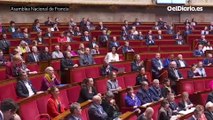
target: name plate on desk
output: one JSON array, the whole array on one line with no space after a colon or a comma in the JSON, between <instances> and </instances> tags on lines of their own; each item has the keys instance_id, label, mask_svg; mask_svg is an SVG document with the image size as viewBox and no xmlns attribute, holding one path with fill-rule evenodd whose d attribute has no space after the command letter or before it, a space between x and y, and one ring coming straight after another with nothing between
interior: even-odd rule
<instances>
[{"instance_id":1,"label":"name plate on desk","mask_svg":"<svg viewBox=\"0 0 213 120\"><path fill-rule=\"evenodd\" d=\"M153 103L145 103L147 104L143 104L142 107L146 107L152 104Z\"/></svg>"}]
</instances>

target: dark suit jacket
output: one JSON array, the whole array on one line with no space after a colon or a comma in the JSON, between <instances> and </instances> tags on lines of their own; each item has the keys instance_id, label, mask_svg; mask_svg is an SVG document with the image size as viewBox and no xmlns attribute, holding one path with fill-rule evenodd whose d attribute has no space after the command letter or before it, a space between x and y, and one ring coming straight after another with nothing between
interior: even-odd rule
<instances>
[{"instance_id":1,"label":"dark suit jacket","mask_svg":"<svg viewBox=\"0 0 213 120\"><path fill-rule=\"evenodd\" d=\"M152 72L154 72L159 73L159 69L158 69L160 66L160 64L158 60L159 59L153 58L151 62L152 62ZM164 61L160 60L163 66L164 66L163 63L163 62Z\"/></svg>"},{"instance_id":2,"label":"dark suit jacket","mask_svg":"<svg viewBox=\"0 0 213 120\"><path fill-rule=\"evenodd\" d=\"M173 85L176 84L176 82L178 80L178 78L175 73L173 68L168 68L168 77L171 80L171 82L174 82L170 84L173 84ZM182 77L182 75L177 68L177 71L180 78ZM174 84L173 84L174 83Z\"/></svg>"},{"instance_id":3,"label":"dark suit jacket","mask_svg":"<svg viewBox=\"0 0 213 120\"><path fill-rule=\"evenodd\" d=\"M51 53L43 52L41 52L40 56L41 60L45 61L53 59L52 58Z\"/></svg>"},{"instance_id":4,"label":"dark suit jacket","mask_svg":"<svg viewBox=\"0 0 213 120\"><path fill-rule=\"evenodd\" d=\"M189 120L195 120L193 116L188 119Z\"/></svg>"},{"instance_id":5,"label":"dark suit jacket","mask_svg":"<svg viewBox=\"0 0 213 120\"><path fill-rule=\"evenodd\" d=\"M116 42L111 41L109 44L109 48L111 51L112 47L114 47L118 48L120 46L119 42L116 41Z\"/></svg>"},{"instance_id":6,"label":"dark suit jacket","mask_svg":"<svg viewBox=\"0 0 213 120\"><path fill-rule=\"evenodd\" d=\"M206 118L208 119L206 120L213 120L213 113L211 113L211 112L206 110L204 113Z\"/></svg>"},{"instance_id":7,"label":"dark suit jacket","mask_svg":"<svg viewBox=\"0 0 213 120\"><path fill-rule=\"evenodd\" d=\"M210 63L212 63L213 65L213 59L211 58L212 59L208 58L206 58L203 60L203 64L206 66Z\"/></svg>"},{"instance_id":8,"label":"dark suit jacket","mask_svg":"<svg viewBox=\"0 0 213 120\"><path fill-rule=\"evenodd\" d=\"M145 43L146 41L146 45L155 45L155 40L154 39L150 40L151 39L146 39Z\"/></svg>"},{"instance_id":9,"label":"dark suit jacket","mask_svg":"<svg viewBox=\"0 0 213 120\"><path fill-rule=\"evenodd\" d=\"M107 45L107 41L111 40L109 39L111 38L107 35L102 35L100 36L99 37L99 42L101 46L106 47Z\"/></svg>"},{"instance_id":10,"label":"dark suit jacket","mask_svg":"<svg viewBox=\"0 0 213 120\"><path fill-rule=\"evenodd\" d=\"M78 101L80 103L84 102L88 100L92 100L93 96L94 96L98 93L97 92L95 88L94 86L92 89L92 93L89 93L88 88L86 87L82 87L81 92L80 90L80 95Z\"/></svg>"},{"instance_id":11,"label":"dark suit jacket","mask_svg":"<svg viewBox=\"0 0 213 120\"><path fill-rule=\"evenodd\" d=\"M169 106L172 111L177 110L179 110L179 108L177 104L174 102L176 101L172 102L169 102ZM173 113L176 114L178 113Z\"/></svg>"},{"instance_id":12,"label":"dark suit jacket","mask_svg":"<svg viewBox=\"0 0 213 120\"><path fill-rule=\"evenodd\" d=\"M98 45L99 45L98 42L90 42L89 44L89 48L93 49L94 48L93 44Z\"/></svg>"},{"instance_id":13,"label":"dark suit jacket","mask_svg":"<svg viewBox=\"0 0 213 120\"><path fill-rule=\"evenodd\" d=\"M153 86L152 85L149 89L149 91L154 101L158 101L162 96L161 93L161 89L159 88L157 88Z\"/></svg>"},{"instance_id":14,"label":"dark suit jacket","mask_svg":"<svg viewBox=\"0 0 213 120\"><path fill-rule=\"evenodd\" d=\"M213 92L212 92L208 95L207 100L208 103L210 100L213 104Z\"/></svg>"},{"instance_id":15,"label":"dark suit jacket","mask_svg":"<svg viewBox=\"0 0 213 120\"><path fill-rule=\"evenodd\" d=\"M100 72L101 70L101 76L105 76L108 75L113 71L118 71L118 68L114 67L113 65L109 64L109 71L107 71L107 66L102 66Z\"/></svg>"},{"instance_id":16,"label":"dark suit jacket","mask_svg":"<svg viewBox=\"0 0 213 120\"><path fill-rule=\"evenodd\" d=\"M12 34L12 38L23 38L24 37L23 33L19 32L15 32L13 33Z\"/></svg>"},{"instance_id":17,"label":"dark suit jacket","mask_svg":"<svg viewBox=\"0 0 213 120\"><path fill-rule=\"evenodd\" d=\"M195 73L191 70L187 71L187 77L189 78L193 78L195 76L200 76L199 73Z\"/></svg>"},{"instance_id":18,"label":"dark suit jacket","mask_svg":"<svg viewBox=\"0 0 213 120\"><path fill-rule=\"evenodd\" d=\"M69 115L69 116L64 119L67 120L79 120L77 119L72 115Z\"/></svg>"},{"instance_id":19,"label":"dark suit jacket","mask_svg":"<svg viewBox=\"0 0 213 120\"><path fill-rule=\"evenodd\" d=\"M183 101L181 100L178 105L181 111L182 110L186 110L186 108L184 107L186 107ZM188 106L189 105L192 104L191 101L187 101Z\"/></svg>"},{"instance_id":20,"label":"dark suit jacket","mask_svg":"<svg viewBox=\"0 0 213 120\"><path fill-rule=\"evenodd\" d=\"M179 68L180 66L180 61L178 60L176 60L177 67ZM183 60L182 60L186 67L187 67L187 65L185 61Z\"/></svg>"},{"instance_id":21,"label":"dark suit jacket","mask_svg":"<svg viewBox=\"0 0 213 120\"><path fill-rule=\"evenodd\" d=\"M93 104L89 107L88 113L89 117L90 120L108 120L108 116L106 112L103 110L102 106L100 106L100 111L97 105Z\"/></svg>"},{"instance_id":22,"label":"dark suit jacket","mask_svg":"<svg viewBox=\"0 0 213 120\"><path fill-rule=\"evenodd\" d=\"M159 115L158 120L170 120L170 116L171 117L168 113L164 108L162 108L160 109L158 115L159 113L158 117Z\"/></svg>"},{"instance_id":23,"label":"dark suit jacket","mask_svg":"<svg viewBox=\"0 0 213 120\"><path fill-rule=\"evenodd\" d=\"M194 56L203 56L204 55L203 51L197 50L194 51Z\"/></svg>"},{"instance_id":24,"label":"dark suit jacket","mask_svg":"<svg viewBox=\"0 0 213 120\"><path fill-rule=\"evenodd\" d=\"M140 84L144 81L147 81L148 83L148 80L145 76L145 75L138 74L136 78L136 85L142 85Z\"/></svg>"},{"instance_id":25,"label":"dark suit jacket","mask_svg":"<svg viewBox=\"0 0 213 120\"><path fill-rule=\"evenodd\" d=\"M95 64L95 62L92 55L91 54L87 55L83 54L84 55L80 55L80 59L79 60L80 66L85 66Z\"/></svg>"},{"instance_id":26,"label":"dark suit jacket","mask_svg":"<svg viewBox=\"0 0 213 120\"><path fill-rule=\"evenodd\" d=\"M49 33L45 33L45 37L53 37L53 34L51 33L47 34Z\"/></svg>"},{"instance_id":27,"label":"dark suit jacket","mask_svg":"<svg viewBox=\"0 0 213 120\"><path fill-rule=\"evenodd\" d=\"M133 22L133 24L131 25L136 26L141 25L141 22Z\"/></svg>"},{"instance_id":28,"label":"dark suit jacket","mask_svg":"<svg viewBox=\"0 0 213 120\"><path fill-rule=\"evenodd\" d=\"M164 98L166 98L169 93L173 93L175 92L171 89L170 91L168 88L164 87L161 88L161 93Z\"/></svg>"},{"instance_id":29,"label":"dark suit jacket","mask_svg":"<svg viewBox=\"0 0 213 120\"><path fill-rule=\"evenodd\" d=\"M28 56L28 62L36 62L35 58L33 54L34 53L30 53ZM40 60L40 54L38 53L36 57L37 57L37 62L41 61Z\"/></svg>"},{"instance_id":30,"label":"dark suit jacket","mask_svg":"<svg viewBox=\"0 0 213 120\"><path fill-rule=\"evenodd\" d=\"M16 86L16 92L18 96L24 98L29 96L29 93L27 87L25 85L23 80L19 80ZM35 94L36 92L36 91L30 81L28 81L28 82L31 87L31 88Z\"/></svg>"},{"instance_id":31,"label":"dark suit jacket","mask_svg":"<svg viewBox=\"0 0 213 120\"><path fill-rule=\"evenodd\" d=\"M142 105L148 103L153 102L153 99L149 91L149 90L140 89L137 93L137 96L141 102Z\"/></svg>"},{"instance_id":32,"label":"dark suit jacket","mask_svg":"<svg viewBox=\"0 0 213 120\"><path fill-rule=\"evenodd\" d=\"M88 40L86 40L86 36L82 36L81 39L83 41L91 41L91 36L87 36L88 38Z\"/></svg>"},{"instance_id":33,"label":"dark suit jacket","mask_svg":"<svg viewBox=\"0 0 213 120\"><path fill-rule=\"evenodd\" d=\"M131 64L131 71L140 71L140 69L144 66L138 66L137 62L135 61L134 60Z\"/></svg>"},{"instance_id":34,"label":"dark suit jacket","mask_svg":"<svg viewBox=\"0 0 213 120\"><path fill-rule=\"evenodd\" d=\"M61 66L62 70L65 70L65 68L69 68L68 69L73 67L74 64L72 60L71 59L63 58L61 61Z\"/></svg>"},{"instance_id":35,"label":"dark suit jacket","mask_svg":"<svg viewBox=\"0 0 213 120\"><path fill-rule=\"evenodd\" d=\"M133 34L129 34L128 37L129 40L136 40L137 38L137 36Z\"/></svg>"},{"instance_id":36,"label":"dark suit jacket","mask_svg":"<svg viewBox=\"0 0 213 120\"><path fill-rule=\"evenodd\" d=\"M8 51L10 46L10 42L7 40L0 40L0 48L3 52L7 52Z\"/></svg>"},{"instance_id":37,"label":"dark suit jacket","mask_svg":"<svg viewBox=\"0 0 213 120\"><path fill-rule=\"evenodd\" d=\"M133 49L129 46L123 46L122 49L122 53L124 54L128 52L128 50L132 50Z\"/></svg>"},{"instance_id":38,"label":"dark suit jacket","mask_svg":"<svg viewBox=\"0 0 213 120\"><path fill-rule=\"evenodd\" d=\"M99 24L96 28L96 30L106 30L107 28L108 27L102 26L102 28Z\"/></svg>"}]
</instances>

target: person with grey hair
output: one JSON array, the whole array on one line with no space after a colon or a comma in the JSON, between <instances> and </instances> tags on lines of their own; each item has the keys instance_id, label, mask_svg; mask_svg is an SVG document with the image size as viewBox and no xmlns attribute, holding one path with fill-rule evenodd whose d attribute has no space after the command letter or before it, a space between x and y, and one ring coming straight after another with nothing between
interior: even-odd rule
<instances>
[{"instance_id":1,"label":"person with grey hair","mask_svg":"<svg viewBox=\"0 0 213 120\"><path fill-rule=\"evenodd\" d=\"M175 61L171 61L173 62L170 62L170 65L168 69L168 77L171 81L171 85L173 89L173 91L174 89L177 94L177 90L176 87L177 81L180 81L178 80L183 79L183 77L179 70L177 68L177 63Z\"/></svg>"},{"instance_id":2,"label":"person with grey hair","mask_svg":"<svg viewBox=\"0 0 213 120\"><path fill-rule=\"evenodd\" d=\"M40 54L37 47L36 46L32 46L31 51L32 51L28 56L28 62L39 62L40 60Z\"/></svg>"},{"instance_id":3,"label":"person with grey hair","mask_svg":"<svg viewBox=\"0 0 213 120\"><path fill-rule=\"evenodd\" d=\"M158 83L160 83L158 79L154 79L153 81L153 85L149 88L149 91L151 95L152 96L154 101L157 101L163 98L161 92L160 84Z\"/></svg>"},{"instance_id":4,"label":"person with grey hair","mask_svg":"<svg viewBox=\"0 0 213 120\"><path fill-rule=\"evenodd\" d=\"M95 95L94 97L93 95L92 103L88 110L89 119L92 120L107 120L108 118L108 116L106 112L104 111L102 105L101 107L102 100L100 96L99 95Z\"/></svg>"},{"instance_id":5,"label":"person with grey hair","mask_svg":"<svg viewBox=\"0 0 213 120\"><path fill-rule=\"evenodd\" d=\"M145 112L139 116L138 116L137 120L153 120L153 117L152 119L154 112L154 111L152 107L147 107L149 108L146 108Z\"/></svg>"},{"instance_id":6,"label":"person with grey hair","mask_svg":"<svg viewBox=\"0 0 213 120\"><path fill-rule=\"evenodd\" d=\"M62 52L60 50L60 46L59 45L55 45L55 51L52 52L52 58L55 59L60 58L64 58L64 56Z\"/></svg>"},{"instance_id":7,"label":"person with grey hair","mask_svg":"<svg viewBox=\"0 0 213 120\"><path fill-rule=\"evenodd\" d=\"M137 92L137 96L141 102L142 105L148 103L150 103L154 101L149 91L149 85L147 81L143 81L141 85L141 89Z\"/></svg>"},{"instance_id":8,"label":"person with grey hair","mask_svg":"<svg viewBox=\"0 0 213 120\"><path fill-rule=\"evenodd\" d=\"M80 55L80 59L79 60L80 66L86 66L96 64L92 55L90 52L90 48L86 47L88 48L85 48L85 52L84 53Z\"/></svg>"},{"instance_id":9,"label":"person with grey hair","mask_svg":"<svg viewBox=\"0 0 213 120\"><path fill-rule=\"evenodd\" d=\"M80 111L82 111L81 108L80 104L76 102L75 102L71 104L70 107L70 113L71 113L67 118L66 120L81 120L81 118L82 112Z\"/></svg>"},{"instance_id":10,"label":"person with grey hair","mask_svg":"<svg viewBox=\"0 0 213 120\"><path fill-rule=\"evenodd\" d=\"M209 102L206 103L205 108L206 110L204 112L205 116L207 119L208 120L213 120L213 103L209 101Z\"/></svg>"},{"instance_id":11,"label":"person with grey hair","mask_svg":"<svg viewBox=\"0 0 213 120\"><path fill-rule=\"evenodd\" d=\"M107 114L109 118L109 120L111 120L117 118L121 113L120 114L119 109L114 98L114 94L110 91L108 91L105 95L105 97L102 102L101 106L102 106L104 110Z\"/></svg>"},{"instance_id":12,"label":"person with grey hair","mask_svg":"<svg viewBox=\"0 0 213 120\"><path fill-rule=\"evenodd\" d=\"M54 73L54 68L50 66L48 66L45 70L45 74L42 81L41 90L44 91L45 91L49 88L55 86L60 85L60 83L58 79L57 79L55 74Z\"/></svg>"}]
</instances>

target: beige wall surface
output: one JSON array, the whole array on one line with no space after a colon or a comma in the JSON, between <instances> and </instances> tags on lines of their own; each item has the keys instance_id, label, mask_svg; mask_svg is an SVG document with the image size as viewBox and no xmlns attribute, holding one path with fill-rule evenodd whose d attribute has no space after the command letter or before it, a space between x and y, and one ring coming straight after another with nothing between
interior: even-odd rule
<instances>
[{"instance_id":1,"label":"beige wall surface","mask_svg":"<svg viewBox=\"0 0 213 120\"><path fill-rule=\"evenodd\" d=\"M48 16L53 18L58 17L59 17L60 21L63 22L67 22L70 18L74 18L75 21L80 21L81 17L91 18L91 20L97 22L95 21L115 22L122 21L126 20L133 21L136 17L140 19L140 21L148 22L152 22L157 20L160 16L161 17L166 21L169 23L183 21L187 18L192 19L190 18L194 18L199 22L208 22L213 21L213 8L211 7L205 7L203 8L203 12L168 12L166 7L147 6L134 6L130 7L122 6L85 6L71 5L70 8L69 12L12 12L9 8L14 5L12 5L0 5L0 22L5 23L10 22L8 21L13 20L19 23L32 23L37 17L42 23L46 20Z\"/></svg>"}]
</instances>

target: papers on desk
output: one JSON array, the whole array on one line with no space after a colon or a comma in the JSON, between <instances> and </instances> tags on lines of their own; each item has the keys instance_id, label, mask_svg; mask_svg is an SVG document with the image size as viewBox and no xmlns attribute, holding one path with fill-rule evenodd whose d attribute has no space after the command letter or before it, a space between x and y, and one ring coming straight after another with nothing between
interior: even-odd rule
<instances>
[{"instance_id":1,"label":"papers on desk","mask_svg":"<svg viewBox=\"0 0 213 120\"><path fill-rule=\"evenodd\" d=\"M142 107L146 107L152 104L153 103L145 103L147 104L143 104Z\"/></svg>"},{"instance_id":2,"label":"papers on desk","mask_svg":"<svg viewBox=\"0 0 213 120\"><path fill-rule=\"evenodd\" d=\"M185 115L190 113L194 112L195 108L194 106L193 108L183 111L184 110L180 111L179 110L179 114Z\"/></svg>"},{"instance_id":3,"label":"papers on desk","mask_svg":"<svg viewBox=\"0 0 213 120\"><path fill-rule=\"evenodd\" d=\"M177 119L181 116L177 115L173 115L170 119L171 120L179 120Z\"/></svg>"}]
</instances>

